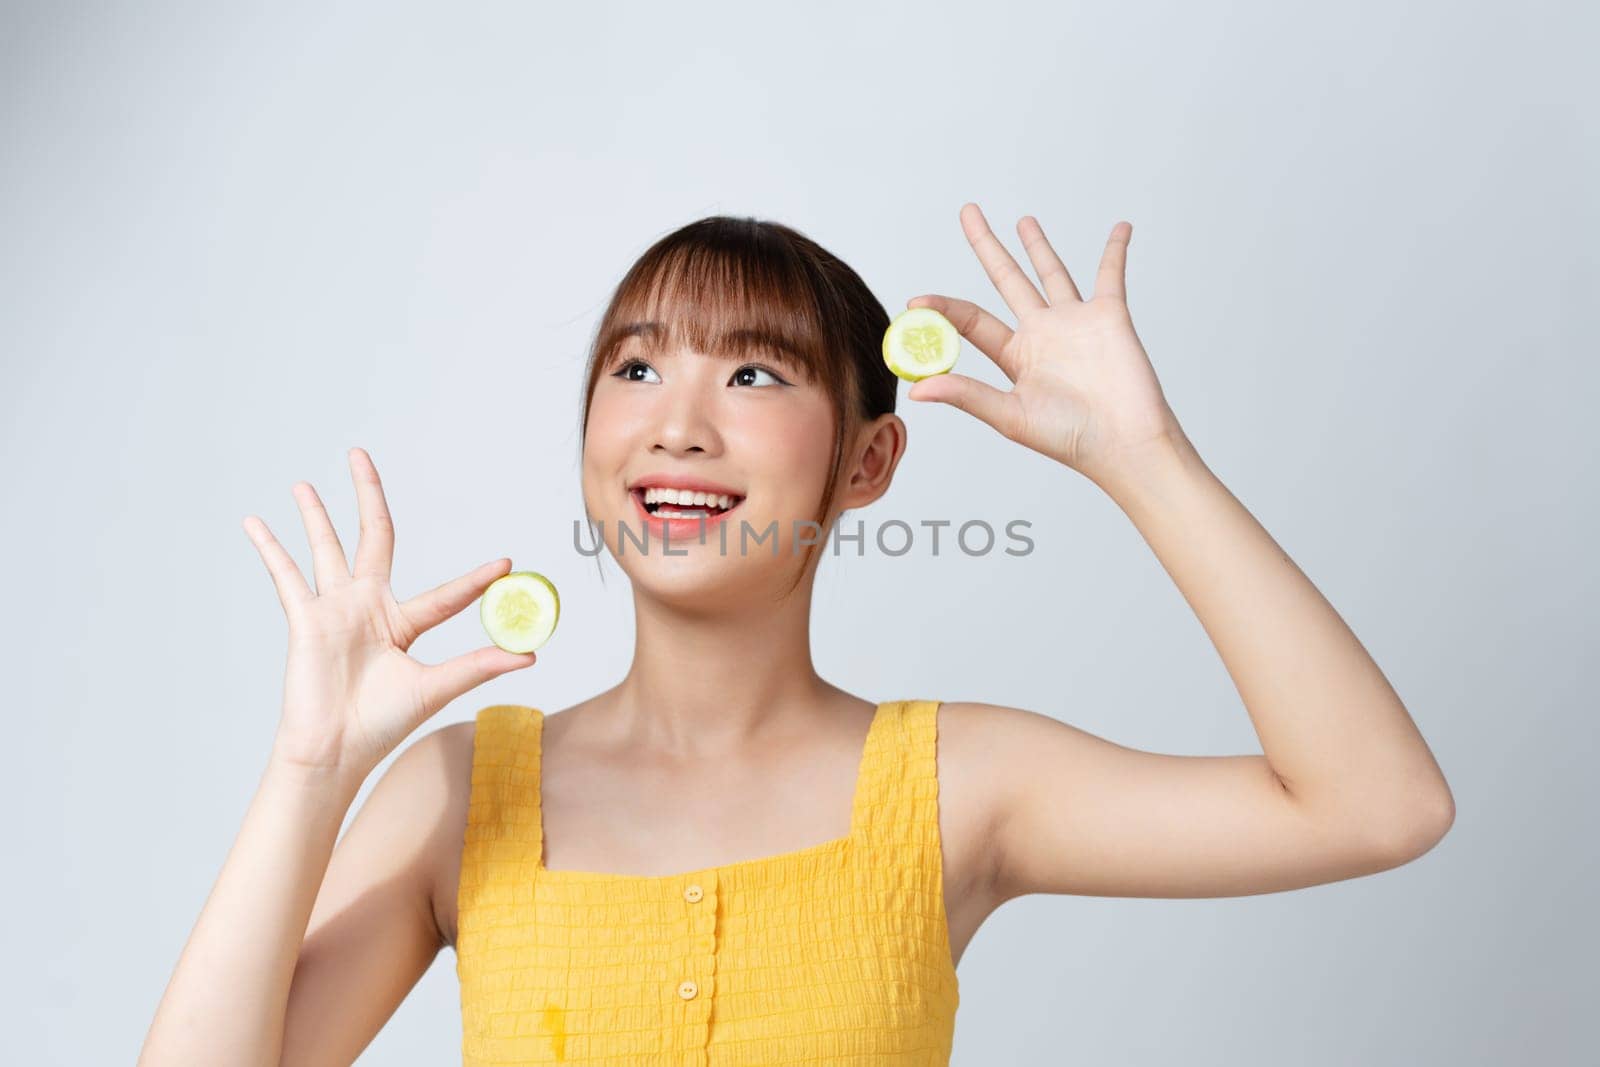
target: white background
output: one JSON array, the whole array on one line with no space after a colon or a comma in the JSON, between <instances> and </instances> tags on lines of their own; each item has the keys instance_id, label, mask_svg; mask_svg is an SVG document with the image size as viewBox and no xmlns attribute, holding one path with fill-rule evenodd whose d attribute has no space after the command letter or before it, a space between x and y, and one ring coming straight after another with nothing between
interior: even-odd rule
<instances>
[{"instance_id":1,"label":"white background","mask_svg":"<svg viewBox=\"0 0 1600 1067\"><path fill-rule=\"evenodd\" d=\"M376 457L399 529L394 586L405 597L503 554L557 579L565 614L537 668L492 682L443 710L438 725L506 700L557 710L614 683L630 659L631 602L621 573L575 554L577 406L585 344L620 274L657 236L708 213L749 214L792 224L853 264L892 313L919 291L965 296L1007 314L960 233L958 207L975 199L1020 259L1015 220L1035 213L1086 289L1111 225L1130 220L1129 305L1170 401L1204 458L1344 615L1406 702L1452 784L1458 820L1438 848L1402 869L1296 892L1215 901L1024 897L994 914L962 959L956 1064L1573 1064L1593 1053L1596 496L1596 146L1593 14L1577 4L991 3L896 5L6 4L0 25L0 394L5 591L8 992L7 1063L130 1063L259 780L281 700L285 624L270 581L239 520L256 512L310 572L291 484L312 480L351 546L357 520L344 451L358 443ZM1207 636L1132 524L1093 484L952 409L903 399L912 444L891 494L860 517L1029 519L1034 553L826 559L815 605L815 657L825 677L869 699L976 699L1039 710L1131 746L1190 755L1260 751L1248 717ZM447 949L360 1061L415 1066L459 1061L458 984ZM415 654L432 663L484 643L472 610L423 637ZM961 370L1003 380L969 345Z\"/></svg>"}]
</instances>

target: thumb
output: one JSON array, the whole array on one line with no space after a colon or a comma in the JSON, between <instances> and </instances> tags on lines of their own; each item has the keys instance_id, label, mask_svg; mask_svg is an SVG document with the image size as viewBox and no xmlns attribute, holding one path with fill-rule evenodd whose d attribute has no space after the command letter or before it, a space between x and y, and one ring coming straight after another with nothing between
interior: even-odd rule
<instances>
[{"instance_id":1,"label":"thumb","mask_svg":"<svg viewBox=\"0 0 1600 1067\"><path fill-rule=\"evenodd\" d=\"M907 395L911 400L944 403L962 410L988 424L1007 437L1013 437L1014 417L1013 399L1009 393L967 376L949 372L914 382Z\"/></svg>"},{"instance_id":2,"label":"thumb","mask_svg":"<svg viewBox=\"0 0 1600 1067\"><path fill-rule=\"evenodd\" d=\"M463 694L500 675L532 665L537 660L534 653L512 653L491 644L425 669L420 682L424 702L431 715Z\"/></svg>"}]
</instances>

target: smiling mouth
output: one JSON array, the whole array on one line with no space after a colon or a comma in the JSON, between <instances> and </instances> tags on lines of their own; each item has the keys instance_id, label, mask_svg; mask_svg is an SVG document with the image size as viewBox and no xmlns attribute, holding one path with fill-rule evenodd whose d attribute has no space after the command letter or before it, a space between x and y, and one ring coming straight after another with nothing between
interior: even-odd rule
<instances>
[{"instance_id":1,"label":"smiling mouth","mask_svg":"<svg viewBox=\"0 0 1600 1067\"><path fill-rule=\"evenodd\" d=\"M737 508L745 498L741 496L728 494L729 504L721 507L720 500L711 499L702 503L684 502L675 502L652 498L659 494L647 489L632 489L630 494L645 513L653 517L668 519L707 519L720 517ZM647 500L647 495L653 497Z\"/></svg>"}]
</instances>

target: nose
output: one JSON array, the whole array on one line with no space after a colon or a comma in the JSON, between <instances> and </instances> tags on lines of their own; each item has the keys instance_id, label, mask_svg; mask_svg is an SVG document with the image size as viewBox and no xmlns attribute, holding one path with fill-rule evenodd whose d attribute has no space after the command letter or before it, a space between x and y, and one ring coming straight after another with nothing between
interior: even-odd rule
<instances>
[{"instance_id":1,"label":"nose","mask_svg":"<svg viewBox=\"0 0 1600 1067\"><path fill-rule=\"evenodd\" d=\"M713 399L704 395L701 385L691 376L681 376L681 380L661 389L661 402L658 412L659 417L654 429L655 442L651 451L673 455L715 452L721 447L715 424Z\"/></svg>"}]
</instances>

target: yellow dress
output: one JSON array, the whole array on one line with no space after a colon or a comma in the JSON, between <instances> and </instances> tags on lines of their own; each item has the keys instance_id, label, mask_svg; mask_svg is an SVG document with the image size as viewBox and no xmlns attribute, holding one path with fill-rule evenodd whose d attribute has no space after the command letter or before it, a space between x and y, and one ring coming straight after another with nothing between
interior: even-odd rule
<instances>
[{"instance_id":1,"label":"yellow dress","mask_svg":"<svg viewBox=\"0 0 1600 1067\"><path fill-rule=\"evenodd\" d=\"M461 988L464 1067L544 1063L741 1067L780 1064L947 1066L959 996L944 907L936 777L936 701L906 700L877 705L858 768L849 834L791 852L666 876L544 869L539 780L543 711L519 705L486 706L477 713L469 807L458 895L457 971Z\"/></svg>"}]
</instances>

